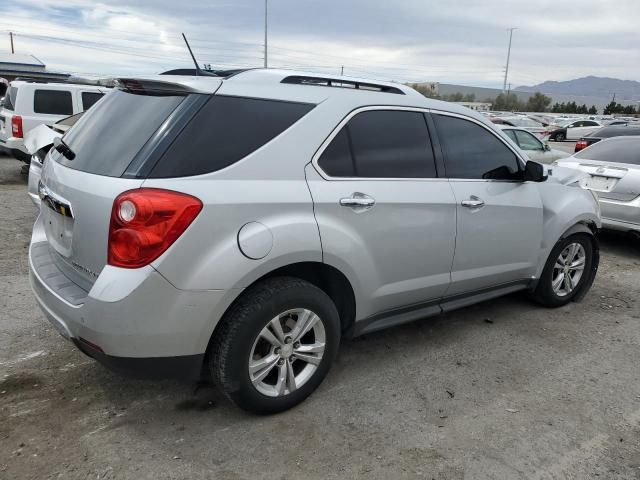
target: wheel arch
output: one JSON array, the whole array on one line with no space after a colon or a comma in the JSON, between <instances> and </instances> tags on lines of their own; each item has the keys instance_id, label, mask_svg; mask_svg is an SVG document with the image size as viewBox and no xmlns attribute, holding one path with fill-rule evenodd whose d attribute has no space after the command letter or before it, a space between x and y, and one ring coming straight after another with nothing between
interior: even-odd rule
<instances>
[{"instance_id":1,"label":"wheel arch","mask_svg":"<svg viewBox=\"0 0 640 480\"><path fill-rule=\"evenodd\" d=\"M340 316L341 328L343 336L349 336L355 323L356 305L356 299L353 287L346 275L337 268L322 262L312 261L301 261L277 267L263 274L249 283L245 288L238 290L238 294L229 304L220 317L221 320L243 294L245 290L266 279L283 276L294 277L307 281L324 291L334 302ZM216 333L220 322L219 320L213 329L211 339Z\"/></svg>"}]
</instances>

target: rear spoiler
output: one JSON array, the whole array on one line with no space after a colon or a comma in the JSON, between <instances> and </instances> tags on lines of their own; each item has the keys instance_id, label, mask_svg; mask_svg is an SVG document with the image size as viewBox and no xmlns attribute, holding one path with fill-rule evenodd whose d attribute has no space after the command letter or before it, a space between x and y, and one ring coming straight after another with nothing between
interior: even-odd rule
<instances>
[{"instance_id":1,"label":"rear spoiler","mask_svg":"<svg viewBox=\"0 0 640 480\"><path fill-rule=\"evenodd\" d=\"M167 80L154 78L119 78L115 79L115 88L137 94L164 95L184 95L192 93L213 93L219 85L212 89L212 85L198 85L198 80L193 80L199 78L210 81L215 79L213 77L190 77L189 82L171 81L170 77ZM201 86L206 88L197 88Z\"/></svg>"}]
</instances>

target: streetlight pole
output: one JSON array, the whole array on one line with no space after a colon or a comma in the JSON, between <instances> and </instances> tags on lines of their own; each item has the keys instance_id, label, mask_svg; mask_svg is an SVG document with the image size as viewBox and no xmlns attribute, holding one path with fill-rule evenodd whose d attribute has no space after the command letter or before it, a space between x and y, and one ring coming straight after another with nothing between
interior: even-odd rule
<instances>
[{"instance_id":1,"label":"streetlight pole","mask_svg":"<svg viewBox=\"0 0 640 480\"><path fill-rule=\"evenodd\" d=\"M265 0L264 5L264 69L268 68L268 0Z\"/></svg>"},{"instance_id":2,"label":"streetlight pole","mask_svg":"<svg viewBox=\"0 0 640 480\"><path fill-rule=\"evenodd\" d=\"M517 29L517 27L513 27L508 29L509 33L509 40L507 57L503 87L503 93L506 93L507 89L508 72L509 68L510 58L510 54L511 50L512 42L513 31Z\"/></svg>"}]
</instances>

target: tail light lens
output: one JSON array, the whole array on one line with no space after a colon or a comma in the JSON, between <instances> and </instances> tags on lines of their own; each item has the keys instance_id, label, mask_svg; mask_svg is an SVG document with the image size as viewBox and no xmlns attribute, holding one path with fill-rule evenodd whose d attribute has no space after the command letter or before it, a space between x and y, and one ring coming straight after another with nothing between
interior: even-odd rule
<instances>
[{"instance_id":1,"label":"tail light lens","mask_svg":"<svg viewBox=\"0 0 640 480\"><path fill-rule=\"evenodd\" d=\"M14 115L12 118L11 122L12 132L12 136L18 138L23 138L23 126L22 117L18 115Z\"/></svg>"},{"instance_id":2,"label":"tail light lens","mask_svg":"<svg viewBox=\"0 0 640 480\"><path fill-rule=\"evenodd\" d=\"M167 250L185 231L202 209L202 201L187 194L162 189L142 188L125 192L118 196L114 202L111 215L108 245L108 264L125 268L138 268L149 264Z\"/></svg>"},{"instance_id":3,"label":"tail light lens","mask_svg":"<svg viewBox=\"0 0 640 480\"><path fill-rule=\"evenodd\" d=\"M574 153L580 151L588 146L588 142L584 140L581 140L577 142L575 146Z\"/></svg>"}]
</instances>

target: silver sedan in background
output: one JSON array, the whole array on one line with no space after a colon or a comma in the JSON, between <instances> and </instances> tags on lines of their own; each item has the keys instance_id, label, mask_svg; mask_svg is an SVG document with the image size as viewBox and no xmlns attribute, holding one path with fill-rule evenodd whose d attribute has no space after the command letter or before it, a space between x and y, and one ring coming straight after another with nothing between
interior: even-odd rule
<instances>
[{"instance_id":1,"label":"silver sedan in background","mask_svg":"<svg viewBox=\"0 0 640 480\"><path fill-rule=\"evenodd\" d=\"M630 232L640 238L640 136L627 136L605 139L579 152L568 158L555 162L554 165L581 170L589 175L582 180L582 186L597 193L601 209L603 228Z\"/></svg>"}]
</instances>

